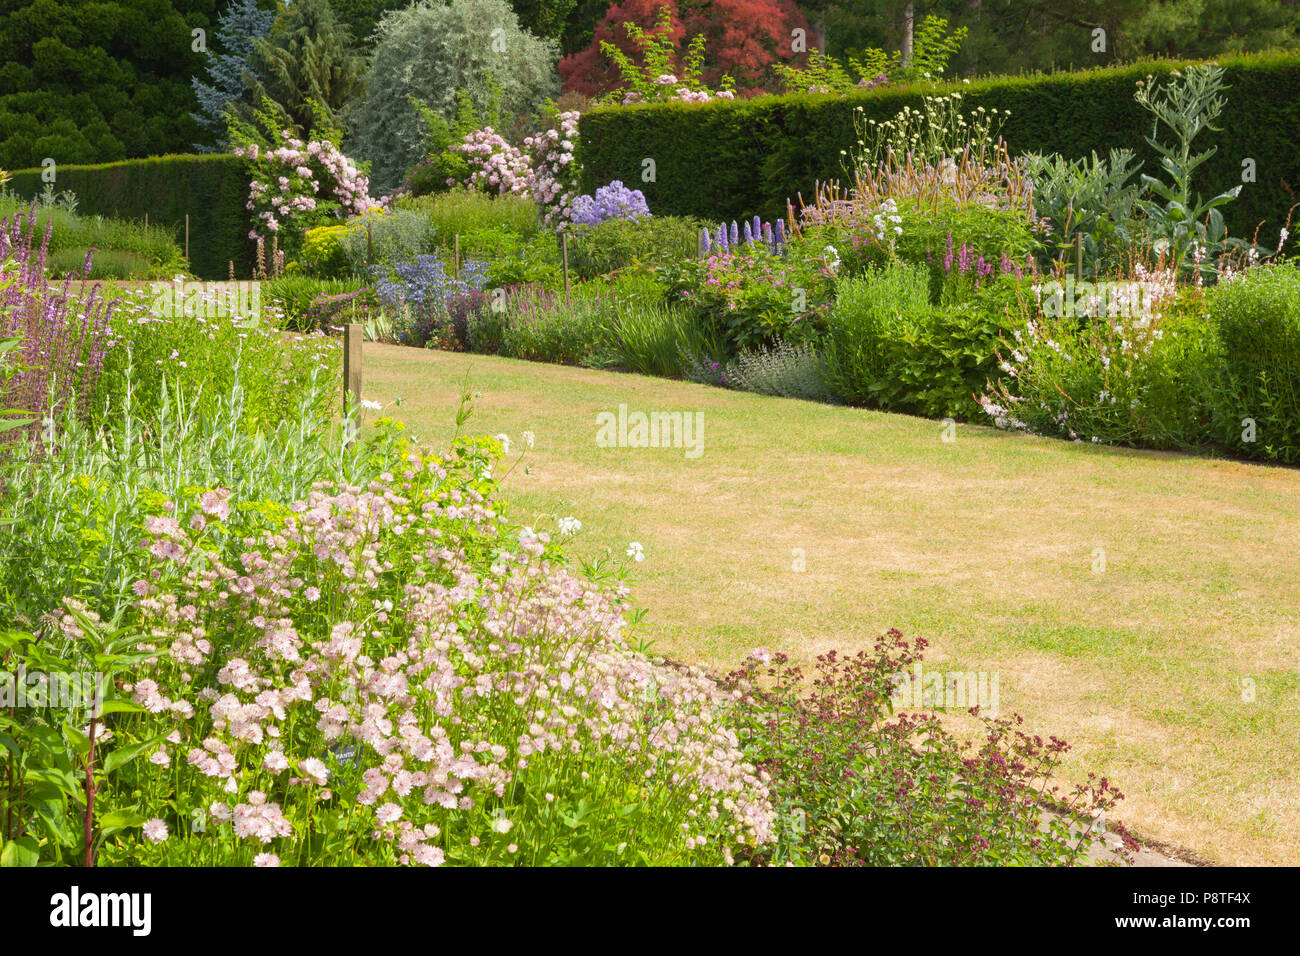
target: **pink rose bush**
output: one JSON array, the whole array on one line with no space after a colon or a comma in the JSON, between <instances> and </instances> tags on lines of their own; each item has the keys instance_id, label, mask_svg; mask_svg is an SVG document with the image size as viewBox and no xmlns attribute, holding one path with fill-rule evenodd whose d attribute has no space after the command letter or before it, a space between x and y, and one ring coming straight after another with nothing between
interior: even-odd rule
<instances>
[{"instance_id":1,"label":"pink rose bush","mask_svg":"<svg viewBox=\"0 0 1300 956\"><path fill-rule=\"evenodd\" d=\"M270 866L314 864L718 864L771 840L773 814L766 778L747 760L729 715L735 700L701 672L659 665L631 649L625 635L625 585L597 585L568 569L545 531L510 529L491 500L491 473L502 457L500 441L461 439L446 457L423 453L400 441L387 447L377 478L361 486L318 482L305 497L286 506L236 500L222 489L197 489L146 519L140 547L145 570L132 590L139 674L119 687L139 710L107 717L116 740L149 740L149 751L167 759L134 762L122 789L137 791L145 828L119 832L100 849L101 863Z\"/></svg>"}]
</instances>

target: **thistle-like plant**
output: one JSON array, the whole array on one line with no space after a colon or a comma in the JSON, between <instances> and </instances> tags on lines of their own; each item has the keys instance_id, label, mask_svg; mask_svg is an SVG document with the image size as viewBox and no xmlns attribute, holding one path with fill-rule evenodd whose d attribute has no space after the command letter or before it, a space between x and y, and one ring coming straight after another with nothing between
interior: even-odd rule
<instances>
[{"instance_id":1,"label":"thistle-like plant","mask_svg":"<svg viewBox=\"0 0 1300 956\"><path fill-rule=\"evenodd\" d=\"M1153 250L1157 255L1166 255L1180 268L1186 267L1188 257L1195 252L1199 269L1213 269L1209 259L1229 246L1241 245L1239 240L1228 240L1220 207L1236 198L1242 188L1239 184L1206 200L1193 191L1192 181L1197 170L1217 152L1217 146L1193 155L1192 143L1204 130L1219 131L1214 124L1225 108L1223 68L1213 64L1199 64L1174 72L1163 86L1150 76L1136 85L1135 100L1154 115L1152 134L1145 139L1160 156L1160 165L1168 180L1142 174L1141 180L1157 198L1141 200L1137 205L1147 217L1154 237ZM1159 137L1162 122L1175 139L1173 143L1163 142Z\"/></svg>"}]
</instances>

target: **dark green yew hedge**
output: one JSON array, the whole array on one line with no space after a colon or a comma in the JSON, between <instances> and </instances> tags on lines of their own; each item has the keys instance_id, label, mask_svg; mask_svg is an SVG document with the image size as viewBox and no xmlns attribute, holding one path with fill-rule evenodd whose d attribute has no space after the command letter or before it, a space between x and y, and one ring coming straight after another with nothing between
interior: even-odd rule
<instances>
[{"instance_id":1,"label":"dark green yew hedge","mask_svg":"<svg viewBox=\"0 0 1300 956\"><path fill-rule=\"evenodd\" d=\"M853 149L852 109L862 105L866 118L884 122L934 90L932 86L913 85L849 95L797 94L703 104L672 103L596 108L580 120L584 193L617 178L644 192L654 214L695 215L716 221L780 215L800 191L809 199L816 180L843 179L841 150ZM1261 222L1260 242L1273 243L1290 207L1300 199L1300 151L1295 143L1300 126L1300 52L1287 52L1224 58L1227 106L1218 133L1206 132L1193 145L1199 151L1216 144L1218 152L1203 168L1199 188L1208 196L1242 182L1244 160L1253 159L1256 177L1224 211L1232 235L1250 237ZM945 83L939 92L961 90L968 110L982 106L1011 112L1002 132L1013 152L1058 152L1073 158L1122 146L1137 150L1149 175L1157 172L1156 161L1144 138L1152 132L1152 117L1134 101L1135 82L1149 74L1162 75L1186 63L1164 59L1109 69ZM643 179L644 160L654 159L654 181Z\"/></svg>"},{"instance_id":2,"label":"dark green yew hedge","mask_svg":"<svg viewBox=\"0 0 1300 956\"><path fill-rule=\"evenodd\" d=\"M245 162L231 155L210 154L202 155L173 155L95 165L68 165L56 167L55 190L72 190L78 198L77 213L143 221L147 213L151 223L174 227L178 241L183 245L185 216L189 214L190 269L201 278L219 280L227 278L231 260L239 277L251 276L255 248L248 238L250 215L247 208L248 175ZM44 189L40 168L15 172L7 188L28 199Z\"/></svg>"}]
</instances>

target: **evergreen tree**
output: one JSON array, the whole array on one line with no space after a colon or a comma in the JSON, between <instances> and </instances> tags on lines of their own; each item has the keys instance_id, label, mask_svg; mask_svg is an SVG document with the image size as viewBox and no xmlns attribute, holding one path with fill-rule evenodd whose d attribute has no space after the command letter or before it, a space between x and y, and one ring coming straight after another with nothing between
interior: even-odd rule
<instances>
[{"instance_id":1,"label":"evergreen tree","mask_svg":"<svg viewBox=\"0 0 1300 956\"><path fill-rule=\"evenodd\" d=\"M205 70L208 83L196 77L191 82L200 107L192 116L222 145L225 137L227 107L231 102L248 101L249 88L245 81L246 74L259 79L252 64L255 40L267 36L275 20L274 14L259 7L258 0L233 0L220 16L217 36L220 52L210 50ZM198 151L212 151L211 145L195 144Z\"/></svg>"},{"instance_id":2,"label":"evergreen tree","mask_svg":"<svg viewBox=\"0 0 1300 956\"><path fill-rule=\"evenodd\" d=\"M230 109L230 114L247 123L254 117L251 103L264 104L269 100L282 125L303 137L315 130L328 135L343 129L344 113L351 101L363 94L364 59L352 46L350 30L338 20L328 0L296 0L274 25L267 36L253 41L252 65L256 76L249 76L250 102L236 102Z\"/></svg>"}]
</instances>

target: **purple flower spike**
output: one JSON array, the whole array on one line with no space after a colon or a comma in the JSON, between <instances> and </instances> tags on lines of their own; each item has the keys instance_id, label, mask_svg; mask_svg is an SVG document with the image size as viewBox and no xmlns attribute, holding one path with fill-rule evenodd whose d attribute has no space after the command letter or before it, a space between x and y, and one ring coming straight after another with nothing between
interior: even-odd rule
<instances>
[{"instance_id":1,"label":"purple flower spike","mask_svg":"<svg viewBox=\"0 0 1300 956\"><path fill-rule=\"evenodd\" d=\"M783 220L777 219L774 230L774 240L777 245L782 245L786 242L784 231Z\"/></svg>"},{"instance_id":2,"label":"purple flower spike","mask_svg":"<svg viewBox=\"0 0 1300 956\"><path fill-rule=\"evenodd\" d=\"M743 226L743 241L747 244L752 244L754 240L754 237L750 222L746 221Z\"/></svg>"},{"instance_id":3,"label":"purple flower spike","mask_svg":"<svg viewBox=\"0 0 1300 956\"><path fill-rule=\"evenodd\" d=\"M708 229L701 230L702 250L705 255L710 255L712 243Z\"/></svg>"},{"instance_id":4,"label":"purple flower spike","mask_svg":"<svg viewBox=\"0 0 1300 956\"><path fill-rule=\"evenodd\" d=\"M755 215L752 221L752 228L753 234L756 238L762 234L762 224L759 216Z\"/></svg>"},{"instance_id":5,"label":"purple flower spike","mask_svg":"<svg viewBox=\"0 0 1300 956\"><path fill-rule=\"evenodd\" d=\"M740 237L737 221L733 220L730 226L730 245L734 247L738 246Z\"/></svg>"}]
</instances>

